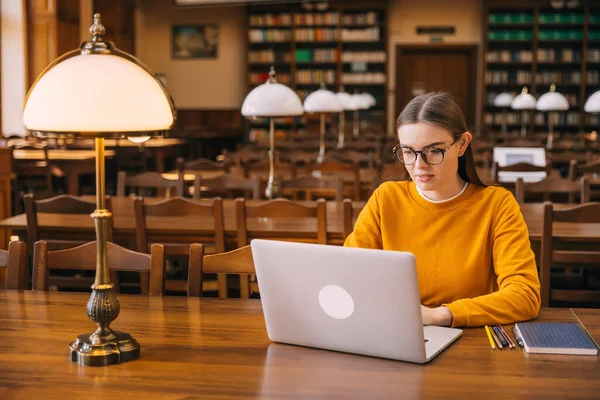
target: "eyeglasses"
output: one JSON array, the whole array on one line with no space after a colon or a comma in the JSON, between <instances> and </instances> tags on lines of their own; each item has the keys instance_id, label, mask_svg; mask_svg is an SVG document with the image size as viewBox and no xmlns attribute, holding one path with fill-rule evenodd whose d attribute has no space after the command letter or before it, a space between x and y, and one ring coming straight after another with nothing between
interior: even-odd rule
<instances>
[{"instance_id":1,"label":"eyeglasses","mask_svg":"<svg viewBox=\"0 0 600 400\"><path fill-rule=\"evenodd\" d=\"M423 161L431 165L438 165L442 163L444 159L445 153L447 151L453 146L460 137L459 134L447 148L443 149L435 147L427 147L420 151L418 151L398 145L394 147L393 152L400 162L406 165L411 165L415 163L419 154L422 156Z\"/></svg>"}]
</instances>

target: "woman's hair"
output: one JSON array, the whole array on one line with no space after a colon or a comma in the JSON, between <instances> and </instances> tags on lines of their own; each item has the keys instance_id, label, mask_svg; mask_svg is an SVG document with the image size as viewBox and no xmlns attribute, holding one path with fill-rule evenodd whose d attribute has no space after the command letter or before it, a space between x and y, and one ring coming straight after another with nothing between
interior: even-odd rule
<instances>
[{"instance_id":1,"label":"woman's hair","mask_svg":"<svg viewBox=\"0 0 600 400\"><path fill-rule=\"evenodd\" d=\"M427 123L436 127L446 130L455 138L468 130L464 116L460 107L456 99L450 94L443 92L432 92L417 96L409 102L400 114L396 122L396 133L402 125L417 123ZM458 172L460 177L466 182L482 186L486 186L478 176L471 146L469 145L463 155L458 158ZM408 172L402 163L398 160L398 169L400 172L400 180L411 180Z\"/></svg>"}]
</instances>

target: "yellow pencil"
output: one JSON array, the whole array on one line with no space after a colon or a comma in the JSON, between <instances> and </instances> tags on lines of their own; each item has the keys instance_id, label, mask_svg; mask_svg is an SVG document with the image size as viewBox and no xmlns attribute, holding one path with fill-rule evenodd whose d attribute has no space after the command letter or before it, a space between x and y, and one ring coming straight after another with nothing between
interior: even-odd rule
<instances>
[{"instance_id":1,"label":"yellow pencil","mask_svg":"<svg viewBox=\"0 0 600 400\"><path fill-rule=\"evenodd\" d=\"M490 344L492 348L492 350L495 350L496 346L495 347L494 341L492 337L489 329L487 325L484 327L489 340Z\"/></svg>"}]
</instances>

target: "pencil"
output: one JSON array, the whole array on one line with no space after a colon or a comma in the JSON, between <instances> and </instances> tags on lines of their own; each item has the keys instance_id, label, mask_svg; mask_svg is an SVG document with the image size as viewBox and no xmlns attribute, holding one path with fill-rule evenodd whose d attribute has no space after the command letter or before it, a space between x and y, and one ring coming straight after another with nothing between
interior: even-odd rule
<instances>
[{"instance_id":1,"label":"pencil","mask_svg":"<svg viewBox=\"0 0 600 400\"><path fill-rule=\"evenodd\" d=\"M503 325L498 325L498 326L502 333L504 335L510 346L510 348L514 350L516 347L514 343L502 326Z\"/></svg>"},{"instance_id":2,"label":"pencil","mask_svg":"<svg viewBox=\"0 0 600 400\"><path fill-rule=\"evenodd\" d=\"M489 328L489 330L496 343L497 347L502 350L503 348L502 344L500 340L495 333L492 326L492 328Z\"/></svg>"},{"instance_id":3,"label":"pencil","mask_svg":"<svg viewBox=\"0 0 600 400\"><path fill-rule=\"evenodd\" d=\"M495 350L496 346L495 347L494 341L490 333L490 331L487 325L484 327L490 343L492 350Z\"/></svg>"}]
</instances>

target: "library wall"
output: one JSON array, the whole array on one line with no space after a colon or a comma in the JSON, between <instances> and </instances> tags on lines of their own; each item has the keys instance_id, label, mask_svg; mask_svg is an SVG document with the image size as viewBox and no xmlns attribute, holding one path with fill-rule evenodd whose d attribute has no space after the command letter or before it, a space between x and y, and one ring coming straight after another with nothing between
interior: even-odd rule
<instances>
[{"instance_id":1,"label":"library wall","mask_svg":"<svg viewBox=\"0 0 600 400\"><path fill-rule=\"evenodd\" d=\"M137 56L155 72L165 74L167 86L178 109L227 109L240 108L246 93L246 28L247 20L245 7L199 8L181 8L173 7L172 2L161 0L146 0L140 3L136 13L135 47ZM216 23L219 27L219 41L217 58L179 60L171 58L171 28L173 24L193 24Z\"/></svg>"}]
</instances>

